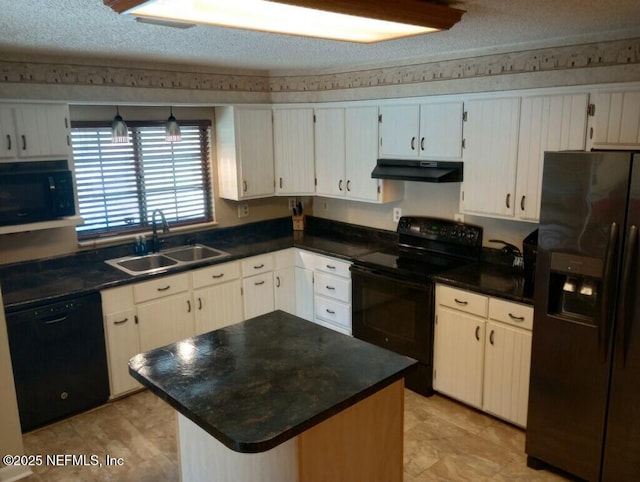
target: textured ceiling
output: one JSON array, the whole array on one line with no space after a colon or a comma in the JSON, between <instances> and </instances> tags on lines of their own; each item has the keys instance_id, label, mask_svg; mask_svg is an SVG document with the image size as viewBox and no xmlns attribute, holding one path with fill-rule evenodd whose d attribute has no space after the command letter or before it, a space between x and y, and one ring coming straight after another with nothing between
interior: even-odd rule
<instances>
[{"instance_id":1,"label":"textured ceiling","mask_svg":"<svg viewBox=\"0 0 640 482\"><path fill-rule=\"evenodd\" d=\"M196 65L213 69L240 69L286 72L330 70L341 71L376 66L461 57L477 54L598 41L640 37L640 0L461 0L454 5L467 11L460 22L449 31L374 44L365 45L245 31L209 26L200 26L184 30L139 23L128 17L117 14L98 0L0 0L0 54L46 54L60 56L86 57L96 61L111 59Z\"/></svg>"}]
</instances>

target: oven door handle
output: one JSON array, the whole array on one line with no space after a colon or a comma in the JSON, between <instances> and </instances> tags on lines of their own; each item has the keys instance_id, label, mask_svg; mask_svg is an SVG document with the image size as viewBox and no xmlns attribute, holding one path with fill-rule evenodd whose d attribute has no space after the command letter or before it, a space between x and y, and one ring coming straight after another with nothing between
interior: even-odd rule
<instances>
[{"instance_id":1,"label":"oven door handle","mask_svg":"<svg viewBox=\"0 0 640 482\"><path fill-rule=\"evenodd\" d=\"M358 277L365 279L374 279L390 281L396 281L406 286L422 290L429 283L428 281L422 282L416 282L407 280L400 276L395 276L387 272L353 264L350 268L352 275L352 280Z\"/></svg>"}]
</instances>

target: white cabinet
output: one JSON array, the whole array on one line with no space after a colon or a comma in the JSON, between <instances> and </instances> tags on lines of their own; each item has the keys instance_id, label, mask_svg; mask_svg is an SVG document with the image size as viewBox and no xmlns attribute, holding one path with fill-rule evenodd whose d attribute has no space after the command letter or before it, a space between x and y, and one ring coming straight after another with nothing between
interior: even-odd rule
<instances>
[{"instance_id":1,"label":"white cabinet","mask_svg":"<svg viewBox=\"0 0 640 482\"><path fill-rule=\"evenodd\" d=\"M275 309L281 310L296 315L296 309L295 286L294 258L295 248L288 248L274 253L274 270L273 274L274 292L274 299Z\"/></svg>"},{"instance_id":2,"label":"white cabinet","mask_svg":"<svg viewBox=\"0 0 640 482\"><path fill-rule=\"evenodd\" d=\"M314 193L314 134L313 109L309 108L289 109L281 109L275 108L273 112L274 155L276 184L275 191L277 195L306 195Z\"/></svg>"},{"instance_id":3,"label":"white cabinet","mask_svg":"<svg viewBox=\"0 0 640 482\"><path fill-rule=\"evenodd\" d=\"M347 185L345 166L345 110L341 108L315 109L315 131L316 187L316 194L331 196L345 196Z\"/></svg>"},{"instance_id":4,"label":"white cabinet","mask_svg":"<svg viewBox=\"0 0 640 482\"><path fill-rule=\"evenodd\" d=\"M521 105L516 181L515 216L518 219L537 222L539 220L544 151L583 150L585 146L588 94L578 94L558 95L523 97Z\"/></svg>"},{"instance_id":5,"label":"white cabinet","mask_svg":"<svg viewBox=\"0 0 640 482\"><path fill-rule=\"evenodd\" d=\"M135 303L137 308L140 345L141 351L146 351L195 335L195 321L194 306L190 290L188 272L138 283L133 286Z\"/></svg>"},{"instance_id":6,"label":"white cabinet","mask_svg":"<svg viewBox=\"0 0 640 482\"><path fill-rule=\"evenodd\" d=\"M66 159L70 157L69 117L68 106L61 104L5 104L0 106L0 158L11 159L41 160L46 159Z\"/></svg>"},{"instance_id":7,"label":"white cabinet","mask_svg":"<svg viewBox=\"0 0 640 482\"><path fill-rule=\"evenodd\" d=\"M247 319L266 313L273 311L275 307L273 270L274 266L274 257L272 253L252 257L242 260L241 264L242 268L242 288L243 296L244 318Z\"/></svg>"},{"instance_id":8,"label":"white cabinet","mask_svg":"<svg viewBox=\"0 0 640 482\"><path fill-rule=\"evenodd\" d=\"M533 321L533 310L530 306L486 296L442 285L436 285L436 320L434 340L434 389L520 426L526 426L531 349L531 333Z\"/></svg>"},{"instance_id":9,"label":"white cabinet","mask_svg":"<svg viewBox=\"0 0 640 482\"><path fill-rule=\"evenodd\" d=\"M356 107L316 109L315 113L316 159L316 195L375 203L385 203L401 199L404 193L404 183L374 179L370 175L376 165L378 154L378 108L374 106Z\"/></svg>"},{"instance_id":10,"label":"white cabinet","mask_svg":"<svg viewBox=\"0 0 640 482\"><path fill-rule=\"evenodd\" d=\"M381 158L421 158L435 160L456 160L461 158L463 101L434 101L421 104L394 105L382 106L380 110L380 143L379 150Z\"/></svg>"},{"instance_id":11,"label":"white cabinet","mask_svg":"<svg viewBox=\"0 0 640 482\"><path fill-rule=\"evenodd\" d=\"M465 103L465 123L464 130L465 146L463 150L464 178L461 188L461 212L473 214L513 217L516 202L515 191L519 122L520 98L498 98L494 99L475 99Z\"/></svg>"},{"instance_id":12,"label":"white cabinet","mask_svg":"<svg viewBox=\"0 0 640 482\"><path fill-rule=\"evenodd\" d=\"M272 110L268 108L219 107L215 109L216 121L216 142L220 197L233 200L240 200L273 196L275 184L274 171L274 164Z\"/></svg>"},{"instance_id":13,"label":"white cabinet","mask_svg":"<svg viewBox=\"0 0 640 482\"><path fill-rule=\"evenodd\" d=\"M129 285L101 291L103 317L107 352L111 398L142 387L128 372L128 363L131 357L141 352L140 345L136 311L133 298L133 287Z\"/></svg>"},{"instance_id":14,"label":"white cabinet","mask_svg":"<svg viewBox=\"0 0 640 482\"><path fill-rule=\"evenodd\" d=\"M590 99L590 110L587 149L637 149L640 145L640 90L592 92Z\"/></svg>"},{"instance_id":15,"label":"white cabinet","mask_svg":"<svg viewBox=\"0 0 640 482\"><path fill-rule=\"evenodd\" d=\"M243 320L243 306L240 275L240 261L234 261L195 270L190 273L193 292L193 298L195 310L195 333L200 334L218 329L239 322Z\"/></svg>"}]
</instances>

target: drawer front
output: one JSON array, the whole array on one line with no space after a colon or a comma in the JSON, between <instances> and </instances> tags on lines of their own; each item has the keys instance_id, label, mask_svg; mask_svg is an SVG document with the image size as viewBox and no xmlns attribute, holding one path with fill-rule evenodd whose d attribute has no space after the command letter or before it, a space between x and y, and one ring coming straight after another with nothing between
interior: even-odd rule
<instances>
[{"instance_id":1,"label":"drawer front","mask_svg":"<svg viewBox=\"0 0 640 482\"><path fill-rule=\"evenodd\" d=\"M531 306L494 298L490 298L489 303L489 318L498 321L522 328L528 330L532 330L533 326L533 307Z\"/></svg>"},{"instance_id":2,"label":"drawer front","mask_svg":"<svg viewBox=\"0 0 640 482\"><path fill-rule=\"evenodd\" d=\"M240 278L240 262L231 262L229 263L224 263L196 270L191 272L192 282L192 287L195 289L207 286L214 285L234 280Z\"/></svg>"},{"instance_id":3,"label":"drawer front","mask_svg":"<svg viewBox=\"0 0 640 482\"><path fill-rule=\"evenodd\" d=\"M244 260L242 260L242 276L246 277L264 273L266 272L273 271L274 263L274 259L272 254L266 254L252 257Z\"/></svg>"},{"instance_id":4,"label":"drawer front","mask_svg":"<svg viewBox=\"0 0 640 482\"><path fill-rule=\"evenodd\" d=\"M350 273L349 268L351 263L323 256L316 256L315 263L315 270L318 271L331 274L345 278L350 279Z\"/></svg>"},{"instance_id":5,"label":"drawer front","mask_svg":"<svg viewBox=\"0 0 640 482\"><path fill-rule=\"evenodd\" d=\"M482 317L486 317L488 312L488 297L464 290L441 285L437 285L436 292L436 303L442 305Z\"/></svg>"},{"instance_id":6,"label":"drawer front","mask_svg":"<svg viewBox=\"0 0 640 482\"><path fill-rule=\"evenodd\" d=\"M136 284L133 287L135 304L150 300L159 298L186 291L189 289L189 280L188 273L185 273L177 275L164 277Z\"/></svg>"},{"instance_id":7,"label":"drawer front","mask_svg":"<svg viewBox=\"0 0 640 482\"><path fill-rule=\"evenodd\" d=\"M315 296L315 317L326 320L351 332L351 305L319 296Z\"/></svg>"},{"instance_id":8,"label":"drawer front","mask_svg":"<svg viewBox=\"0 0 640 482\"><path fill-rule=\"evenodd\" d=\"M320 295L328 297L347 303L351 303L351 281L349 280L321 273L315 273L314 278L314 292L316 295Z\"/></svg>"},{"instance_id":9,"label":"drawer front","mask_svg":"<svg viewBox=\"0 0 640 482\"><path fill-rule=\"evenodd\" d=\"M129 307L133 307L134 305L133 287L129 285L107 289L101 291L102 309L104 314L119 312Z\"/></svg>"}]
</instances>

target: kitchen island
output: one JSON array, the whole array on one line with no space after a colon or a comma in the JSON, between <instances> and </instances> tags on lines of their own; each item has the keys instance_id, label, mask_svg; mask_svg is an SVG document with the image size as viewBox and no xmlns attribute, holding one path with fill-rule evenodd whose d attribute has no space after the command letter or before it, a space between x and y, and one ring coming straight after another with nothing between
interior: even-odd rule
<instances>
[{"instance_id":1,"label":"kitchen island","mask_svg":"<svg viewBox=\"0 0 640 482\"><path fill-rule=\"evenodd\" d=\"M180 463L183 481L321 481L402 481L404 391L403 376L416 364L414 360L330 330L281 311L276 311L240 323L137 355L130 362L130 374L177 410Z\"/></svg>"}]
</instances>

